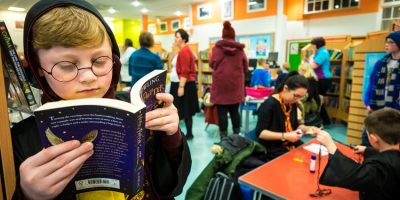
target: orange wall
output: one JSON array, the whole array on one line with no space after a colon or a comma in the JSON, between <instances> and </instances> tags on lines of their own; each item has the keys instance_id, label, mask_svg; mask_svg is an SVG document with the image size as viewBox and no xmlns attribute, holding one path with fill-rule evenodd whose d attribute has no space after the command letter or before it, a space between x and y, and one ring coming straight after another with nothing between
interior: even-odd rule
<instances>
[{"instance_id":1,"label":"orange wall","mask_svg":"<svg viewBox=\"0 0 400 200\"><path fill-rule=\"evenodd\" d=\"M216 0L209 0L209 1L198 3L192 4L192 11L193 17L192 22L193 20L193 25L198 25L212 23L220 22L222 21L221 14L221 5L220 1ZM277 6L278 0L270 0L266 1L267 3L267 9L263 11L256 12L252 12L248 13L247 10L247 1L245 0L234 0L234 16L233 20L237 20L254 18L272 16L276 16L277 14ZM203 5L209 3L212 5L211 18L209 19L205 19L201 20L197 19L197 13L198 15L197 9L199 5Z\"/></svg>"},{"instance_id":2,"label":"orange wall","mask_svg":"<svg viewBox=\"0 0 400 200\"><path fill-rule=\"evenodd\" d=\"M359 8L352 8L334 11L325 12L321 13L307 14L303 14L304 10L304 0L285 0L285 11L284 11L287 16L288 20L291 21L309 19L314 19L331 17L335 17L351 15L360 14L371 13L378 12L380 5L380 1L382 0L360 0Z\"/></svg>"},{"instance_id":3,"label":"orange wall","mask_svg":"<svg viewBox=\"0 0 400 200\"><path fill-rule=\"evenodd\" d=\"M182 16L180 17L168 18L160 20L160 22L167 22L167 31L165 32L160 32L160 24L158 24L157 25L155 20L151 21L149 19L148 24L149 24L156 24L156 28L157 33L156 31L155 35L161 35L174 34L176 30L172 30L172 21L177 20L181 21L180 22L180 27L178 28L183 28L184 17L185 19L186 17L187 16Z\"/></svg>"}]
</instances>

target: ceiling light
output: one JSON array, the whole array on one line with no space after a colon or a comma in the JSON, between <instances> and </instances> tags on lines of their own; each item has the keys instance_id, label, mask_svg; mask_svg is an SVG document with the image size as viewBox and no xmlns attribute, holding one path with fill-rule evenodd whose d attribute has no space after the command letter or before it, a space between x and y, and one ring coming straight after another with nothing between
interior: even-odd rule
<instances>
[{"instance_id":1,"label":"ceiling light","mask_svg":"<svg viewBox=\"0 0 400 200\"><path fill-rule=\"evenodd\" d=\"M140 2L136 0L137 1L134 1L130 4L133 5L135 7L137 7L141 5L141 3Z\"/></svg>"},{"instance_id":2,"label":"ceiling light","mask_svg":"<svg viewBox=\"0 0 400 200\"><path fill-rule=\"evenodd\" d=\"M10 11L14 11L21 12L25 11L25 8L15 7L9 7L8 10Z\"/></svg>"},{"instance_id":3,"label":"ceiling light","mask_svg":"<svg viewBox=\"0 0 400 200\"><path fill-rule=\"evenodd\" d=\"M180 11L176 11L175 14L177 16L181 16L182 14L182 12Z\"/></svg>"},{"instance_id":4,"label":"ceiling light","mask_svg":"<svg viewBox=\"0 0 400 200\"><path fill-rule=\"evenodd\" d=\"M117 11L115 9L111 7L111 8L108 9L108 11L109 13L113 14Z\"/></svg>"},{"instance_id":5,"label":"ceiling light","mask_svg":"<svg viewBox=\"0 0 400 200\"><path fill-rule=\"evenodd\" d=\"M144 8L142 9L141 10L142 13L147 13L149 10L145 8Z\"/></svg>"},{"instance_id":6,"label":"ceiling light","mask_svg":"<svg viewBox=\"0 0 400 200\"><path fill-rule=\"evenodd\" d=\"M335 9L338 9L339 7L338 3L337 5L334 6Z\"/></svg>"}]
</instances>

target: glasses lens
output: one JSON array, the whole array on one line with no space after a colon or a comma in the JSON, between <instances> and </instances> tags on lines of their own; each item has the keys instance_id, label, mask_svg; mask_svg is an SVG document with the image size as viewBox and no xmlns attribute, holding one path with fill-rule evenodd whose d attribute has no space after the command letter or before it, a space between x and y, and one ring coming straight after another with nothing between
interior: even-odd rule
<instances>
[{"instance_id":1,"label":"glasses lens","mask_svg":"<svg viewBox=\"0 0 400 200\"><path fill-rule=\"evenodd\" d=\"M65 82L73 80L77 75L78 74L78 70L77 66L73 63L67 61L64 61L60 62L55 65L54 66L51 72L54 79L59 80L57 81Z\"/></svg>"},{"instance_id":2,"label":"glasses lens","mask_svg":"<svg viewBox=\"0 0 400 200\"><path fill-rule=\"evenodd\" d=\"M113 67L113 60L110 58L106 56L104 56L97 58L92 64L92 69L93 73L97 76L103 76L109 73Z\"/></svg>"}]
</instances>

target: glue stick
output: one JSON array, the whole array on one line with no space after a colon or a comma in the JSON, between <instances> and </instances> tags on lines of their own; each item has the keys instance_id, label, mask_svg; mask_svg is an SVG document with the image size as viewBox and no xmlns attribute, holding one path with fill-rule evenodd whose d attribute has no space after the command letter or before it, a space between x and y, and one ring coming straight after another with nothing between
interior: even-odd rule
<instances>
[{"instance_id":1,"label":"glue stick","mask_svg":"<svg viewBox=\"0 0 400 200\"><path fill-rule=\"evenodd\" d=\"M316 156L316 155L313 154L311 157L310 166L310 172L313 173L315 172Z\"/></svg>"}]
</instances>

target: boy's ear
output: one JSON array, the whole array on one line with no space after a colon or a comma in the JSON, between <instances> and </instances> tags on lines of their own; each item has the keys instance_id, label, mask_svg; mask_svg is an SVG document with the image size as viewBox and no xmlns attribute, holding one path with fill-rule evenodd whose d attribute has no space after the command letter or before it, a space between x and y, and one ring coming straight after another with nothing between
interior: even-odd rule
<instances>
[{"instance_id":1,"label":"boy's ear","mask_svg":"<svg viewBox=\"0 0 400 200\"><path fill-rule=\"evenodd\" d=\"M375 144L375 146L379 145L379 138L378 140L379 136L373 133L369 133L368 136L369 140L372 146L372 144Z\"/></svg>"}]
</instances>

